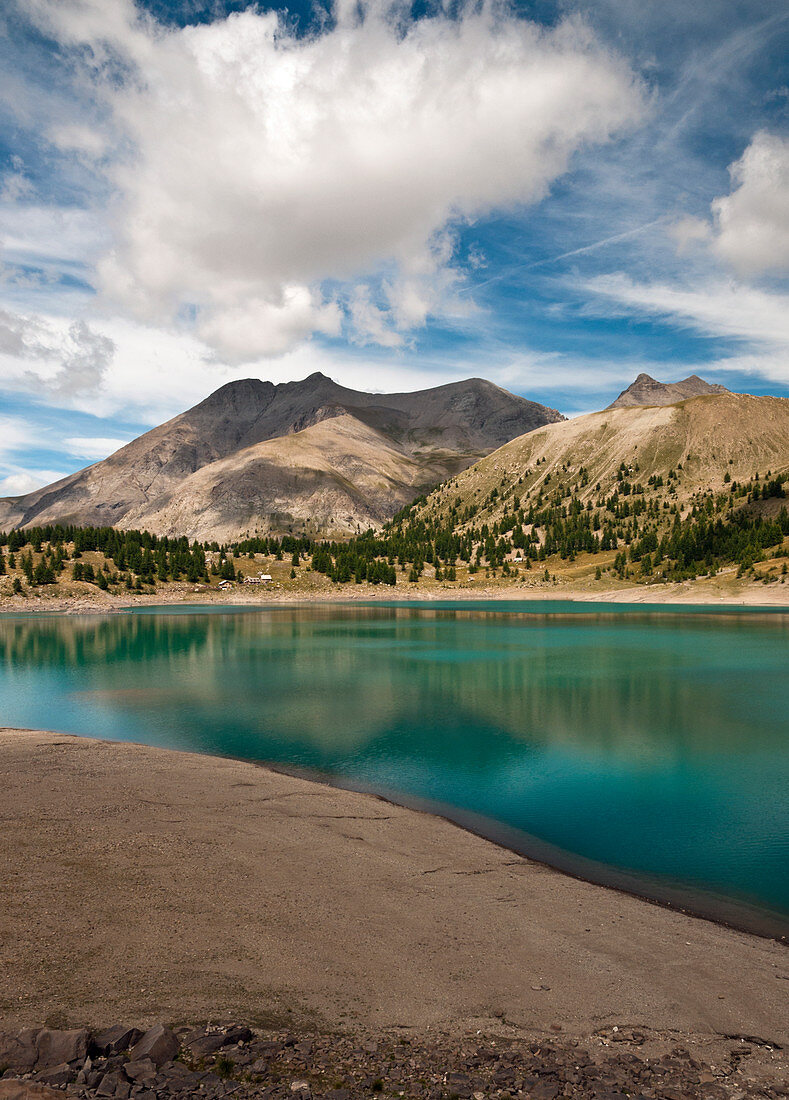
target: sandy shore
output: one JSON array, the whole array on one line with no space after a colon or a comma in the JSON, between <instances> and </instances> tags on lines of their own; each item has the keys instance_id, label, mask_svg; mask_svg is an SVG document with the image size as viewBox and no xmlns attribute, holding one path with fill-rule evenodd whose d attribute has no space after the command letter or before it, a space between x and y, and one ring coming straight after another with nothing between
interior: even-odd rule
<instances>
[{"instance_id":1,"label":"sandy shore","mask_svg":"<svg viewBox=\"0 0 789 1100\"><path fill-rule=\"evenodd\" d=\"M505 1027L520 1033L586 1036L618 1025L711 1044L722 1036L754 1036L785 1047L789 1042L789 958L785 947L561 875L430 816L241 762L47 733L0 731L0 890L0 1023L6 1026L82 1024L223 1018L355 1030L394 1028L463 1032Z\"/></svg>"},{"instance_id":2,"label":"sandy shore","mask_svg":"<svg viewBox=\"0 0 789 1100\"><path fill-rule=\"evenodd\" d=\"M96 589L95 593L66 597L35 590L26 597L3 595L0 599L0 614L25 614L39 612L77 614L121 611L134 607L188 604L197 606L238 605L262 607L310 603L477 601L569 601L671 605L744 606L789 609L789 585L750 583L741 585L713 578L705 579L677 584L601 587L594 584L552 585L517 583L509 585L483 585L462 588L438 585L391 588L387 586L345 585L319 591L270 590L251 592L243 587L226 592L194 592L193 586L173 583L153 594L114 596Z\"/></svg>"}]
</instances>

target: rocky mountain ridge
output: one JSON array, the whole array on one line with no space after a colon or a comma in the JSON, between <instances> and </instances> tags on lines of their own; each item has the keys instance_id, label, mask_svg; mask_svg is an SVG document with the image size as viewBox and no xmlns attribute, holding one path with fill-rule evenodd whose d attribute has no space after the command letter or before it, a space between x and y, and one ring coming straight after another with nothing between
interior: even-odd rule
<instances>
[{"instance_id":1,"label":"rocky mountain ridge","mask_svg":"<svg viewBox=\"0 0 789 1100\"><path fill-rule=\"evenodd\" d=\"M411 499L468 466L503 443L547 423L564 420L559 412L512 394L484 380L472 379L414 393L376 394L350 390L317 373L301 381L277 385L254 378L226 384L197 405L128 444L103 461L23 497L0 500L0 529L54 523L145 528L155 533L224 540L257 533L302 530L312 534L343 535L384 522Z\"/></svg>"},{"instance_id":2,"label":"rocky mountain ridge","mask_svg":"<svg viewBox=\"0 0 789 1100\"><path fill-rule=\"evenodd\" d=\"M683 380L673 383L663 383L642 372L617 398L607 409L638 406L662 406L675 404L680 401L702 396L721 394L730 392L722 385L707 382L694 374Z\"/></svg>"}]
</instances>

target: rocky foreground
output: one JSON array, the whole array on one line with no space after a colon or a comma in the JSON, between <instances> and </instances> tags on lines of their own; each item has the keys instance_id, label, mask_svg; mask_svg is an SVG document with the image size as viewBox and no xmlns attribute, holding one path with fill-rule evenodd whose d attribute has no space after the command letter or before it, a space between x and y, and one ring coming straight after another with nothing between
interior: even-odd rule
<instances>
[{"instance_id":1,"label":"rocky foreground","mask_svg":"<svg viewBox=\"0 0 789 1100\"><path fill-rule=\"evenodd\" d=\"M713 1065L704 1062L680 1045L659 1056L645 1056L639 1049L648 1037L634 1029L605 1029L596 1035L593 1049L577 1040L547 1039L534 1042L477 1036L467 1039L386 1037L365 1040L321 1034L257 1033L244 1025L169 1028L158 1023L145 1032L118 1024L104 1031L32 1029L0 1034L0 1100L61 1100L62 1096L101 1100L158 1100L225 1097L308 1100L335 1100L379 1096L446 1098L555 1100L560 1097L620 1100L630 1097L682 1100L789 1096L789 1085L776 1075L764 1076L764 1058L781 1055L758 1038L734 1037ZM754 1055L760 1056L758 1068L750 1065Z\"/></svg>"}]
</instances>

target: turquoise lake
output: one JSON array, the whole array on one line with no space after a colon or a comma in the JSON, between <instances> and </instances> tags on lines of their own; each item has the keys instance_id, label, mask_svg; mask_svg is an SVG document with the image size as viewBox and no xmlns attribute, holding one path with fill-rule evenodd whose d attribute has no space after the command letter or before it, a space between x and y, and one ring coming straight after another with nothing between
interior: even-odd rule
<instances>
[{"instance_id":1,"label":"turquoise lake","mask_svg":"<svg viewBox=\"0 0 789 1100\"><path fill-rule=\"evenodd\" d=\"M555 602L336 604L227 609L165 608L102 616L29 615L0 618L0 724L69 732L231 756L326 775L333 781L436 810L485 835L572 872L772 935L789 933L789 613L767 609L668 608Z\"/></svg>"}]
</instances>

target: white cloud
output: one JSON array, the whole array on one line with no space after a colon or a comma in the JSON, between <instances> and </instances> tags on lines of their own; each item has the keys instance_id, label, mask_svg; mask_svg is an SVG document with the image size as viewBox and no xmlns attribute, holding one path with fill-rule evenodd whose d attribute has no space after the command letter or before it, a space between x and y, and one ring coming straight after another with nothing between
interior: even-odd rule
<instances>
[{"instance_id":1,"label":"white cloud","mask_svg":"<svg viewBox=\"0 0 789 1100\"><path fill-rule=\"evenodd\" d=\"M102 460L125 445L130 440L107 437L68 437L63 440L63 447L70 454L80 458L86 458L92 461Z\"/></svg>"},{"instance_id":2,"label":"white cloud","mask_svg":"<svg viewBox=\"0 0 789 1100\"><path fill-rule=\"evenodd\" d=\"M643 315L661 315L679 327L688 328L708 337L733 339L741 342L743 349L710 362L709 369L737 371L759 375L775 381L789 382L789 294L769 291L735 282L706 284L700 287L675 286L659 283L638 283L621 274L592 278L584 286L595 295L616 303L625 311Z\"/></svg>"},{"instance_id":3,"label":"white cloud","mask_svg":"<svg viewBox=\"0 0 789 1100\"><path fill-rule=\"evenodd\" d=\"M379 331L385 345L394 343L391 333L422 325L428 314L445 308L442 296L424 294L429 276L451 272L451 253L436 259L435 240L451 222L543 197L580 146L605 140L641 115L641 91L624 65L600 47L578 22L541 29L496 4L468 5L456 19L442 13L410 23L404 5L371 0L363 4L337 3L335 24L323 33L297 38L275 13L249 10L206 25L166 30L136 10L131 0L29 0L27 11L66 45L91 47L80 53L131 152L110 169L119 199L114 211L115 244L98 267L105 294L150 323L166 324L185 307L197 310L199 330L221 355L281 354L311 331L336 332L339 306L325 302L319 286L326 279L350 283L347 298L359 302L354 288L386 269L394 271L392 301ZM102 82L108 56L126 66L127 80Z\"/></svg>"},{"instance_id":4,"label":"white cloud","mask_svg":"<svg viewBox=\"0 0 789 1100\"><path fill-rule=\"evenodd\" d=\"M30 470L6 466L0 467L0 497L9 497L24 495L60 479L66 476L61 472L50 470Z\"/></svg>"},{"instance_id":5,"label":"white cloud","mask_svg":"<svg viewBox=\"0 0 789 1100\"><path fill-rule=\"evenodd\" d=\"M60 150L69 152L75 152L89 159L97 159L104 155L107 148L107 138L95 128L82 124L60 124L51 127L48 133L48 140Z\"/></svg>"},{"instance_id":6,"label":"white cloud","mask_svg":"<svg viewBox=\"0 0 789 1100\"><path fill-rule=\"evenodd\" d=\"M703 219L690 216L686 216L671 224L668 229L669 234L676 241L677 251L681 256L691 245L709 241L711 234L711 228L709 223Z\"/></svg>"},{"instance_id":7,"label":"white cloud","mask_svg":"<svg viewBox=\"0 0 789 1100\"><path fill-rule=\"evenodd\" d=\"M13 161L17 162L12 170L4 173L0 181L0 203L15 203L22 199L26 199L33 195L34 191L33 185L25 173L20 158L14 156Z\"/></svg>"},{"instance_id":8,"label":"white cloud","mask_svg":"<svg viewBox=\"0 0 789 1100\"><path fill-rule=\"evenodd\" d=\"M0 420L0 454L12 453L30 445L35 441L34 432L26 422L18 418L3 416Z\"/></svg>"},{"instance_id":9,"label":"white cloud","mask_svg":"<svg viewBox=\"0 0 789 1100\"><path fill-rule=\"evenodd\" d=\"M198 326L198 335L228 361L244 361L258 355L278 356L317 332L334 336L339 335L342 323L342 313L336 302L323 302L318 294L303 286L289 286L283 288L280 300L276 302L253 298L238 303L230 302L209 314Z\"/></svg>"},{"instance_id":10,"label":"white cloud","mask_svg":"<svg viewBox=\"0 0 789 1100\"><path fill-rule=\"evenodd\" d=\"M763 131L756 134L740 160L731 165L729 170L734 188L729 195L717 198L712 203L714 223L713 251L741 274L753 275L769 271L789 271L789 140Z\"/></svg>"},{"instance_id":11,"label":"white cloud","mask_svg":"<svg viewBox=\"0 0 789 1100\"><path fill-rule=\"evenodd\" d=\"M97 332L83 320L69 323L60 318L23 314L0 309L0 361L5 367L3 374L5 382L27 382L40 392L64 399L81 394L93 395L101 384L104 374L114 355L115 347L111 339Z\"/></svg>"},{"instance_id":12,"label":"white cloud","mask_svg":"<svg viewBox=\"0 0 789 1100\"><path fill-rule=\"evenodd\" d=\"M644 313L661 314L673 318L676 322L709 336L737 338L750 341L789 344L789 294L770 292L736 282L712 283L700 288L691 288L655 283L638 283L621 274L599 276L588 281L586 286L596 294L605 296Z\"/></svg>"},{"instance_id":13,"label":"white cloud","mask_svg":"<svg viewBox=\"0 0 789 1100\"><path fill-rule=\"evenodd\" d=\"M59 274L62 268L87 267L107 245L106 234L99 218L92 212L74 207L43 206L38 204L0 201L0 245L4 262L29 265Z\"/></svg>"}]
</instances>

